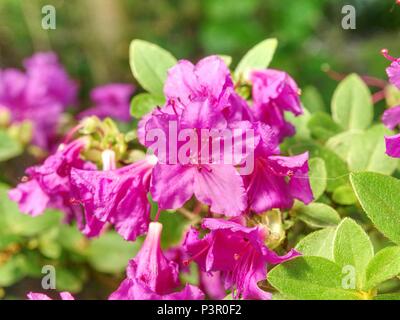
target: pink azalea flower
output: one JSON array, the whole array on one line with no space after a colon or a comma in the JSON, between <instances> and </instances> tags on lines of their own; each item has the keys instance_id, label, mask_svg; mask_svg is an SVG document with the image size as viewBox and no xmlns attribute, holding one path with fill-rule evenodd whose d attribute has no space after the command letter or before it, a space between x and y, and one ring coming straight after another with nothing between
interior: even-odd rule
<instances>
[{"instance_id":1,"label":"pink azalea flower","mask_svg":"<svg viewBox=\"0 0 400 320\"><path fill-rule=\"evenodd\" d=\"M396 126L400 124L400 106L395 106L397 107L390 108L385 111L382 118L382 122L383 122L385 126L392 130L396 128Z\"/></svg>"},{"instance_id":2,"label":"pink azalea flower","mask_svg":"<svg viewBox=\"0 0 400 320\"><path fill-rule=\"evenodd\" d=\"M390 61L391 61L391 65L386 69L387 74L389 78L389 82L395 86L400 89L400 60L398 57L397 59L389 55L387 49L383 49L381 52L384 57ZM396 106L398 107L391 108L385 111L382 118L383 123L390 129L394 129L400 122L400 106ZM390 156L396 158L400 158L400 134L392 136L385 136L386 148L386 153Z\"/></svg>"},{"instance_id":3,"label":"pink azalea flower","mask_svg":"<svg viewBox=\"0 0 400 320\"><path fill-rule=\"evenodd\" d=\"M204 238L199 238L199 231L193 228L188 233L185 240L185 247L192 258L199 266L202 271L212 273L219 271L224 280L225 289L231 289L234 298L253 299L271 299L271 294L262 290L258 285L260 281L266 279L267 273L267 264L278 264L293 258L299 255L294 249L284 256L279 256L274 252L265 246L264 241L268 235L265 229L260 226L250 228L243 226L240 220L204 219L202 227L211 231Z\"/></svg>"},{"instance_id":4,"label":"pink azalea flower","mask_svg":"<svg viewBox=\"0 0 400 320\"><path fill-rule=\"evenodd\" d=\"M76 218L82 229L85 228L94 232L101 230L103 223L90 217L82 218L72 200L70 174L72 168L90 169L94 170L95 166L93 164L86 162L80 158L80 152L84 147L86 142L82 139L78 139L66 145L61 145L56 153L48 157L42 165L30 167L26 171L27 177L27 181L22 182L15 188L9 191L9 195L10 199L17 203L20 209L23 213L35 216L42 214L46 208L53 208L61 210L66 214L67 222Z\"/></svg>"},{"instance_id":5,"label":"pink azalea flower","mask_svg":"<svg viewBox=\"0 0 400 320\"><path fill-rule=\"evenodd\" d=\"M202 290L210 299L215 300L221 300L225 298L226 296L226 290L225 290L223 278L220 271L218 271L211 273L200 271L200 287Z\"/></svg>"},{"instance_id":6,"label":"pink azalea flower","mask_svg":"<svg viewBox=\"0 0 400 320\"><path fill-rule=\"evenodd\" d=\"M174 67L169 70L168 77L164 89L168 102L163 108L158 108L139 125L140 140L149 148L153 142L145 141L144 136L153 129L162 130L167 138L167 141L171 141L169 127L172 122L177 123L177 132L186 129L191 129L197 133L205 129L209 130L214 129L221 130L239 128L248 128L252 126L249 121L242 121L246 116L239 117L228 110L235 103L235 110L239 109L237 100L233 99L234 93L232 80L228 69L221 59L215 56L211 56L200 61L195 66L187 61L181 61ZM175 209L180 207L194 195L202 202L210 206L212 211L230 216L240 215L246 208L247 199L242 180L234 165L207 161L210 153L205 154L204 150L200 149L187 164L169 162L171 153L169 149L164 153L157 149L156 154L160 160L154 169L150 191L154 199L162 209ZM217 138L211 143L222 143ZM178 148L184 144L180 141Z\"/></svg>"},{"instance_id":7,"label":"pink azalea flower","mask_svg":"<svg viewBox=\"0 0 400 320\"><path fill-rule=\"evenodd\" d=\"M136 237L146 232L150 221L150 211L151 207L147 197L150 185L150 181L152 170L155 164L155 157L149 156L146 159L119 169L101 171L95 170L85 170L74 168L71 172L72 193L75 200L81 204L84 208L86 217L91 217L104 223L108 222L115 225L117 232L121 234L125 239L134 241Z\"/></svg>"},{"instance_id":8,"label":"pink azalea flower","mask_svg":"<svg viewBox=\"0 0 400 320\"><path fill-rule=\"evenodd\" d=\"M29 78L28 92L38 98L45 98L46 100L58 103L65 109L76 102L78 88L75 82L71 80L63 67L59 62L56 54L51 52L44 52L40 53L37 53L23 62Z\"/></svg>"},{"instance_id":9,"label":"pink azalea flower","mask_svg":"<svg viewBox=\"0 0 400 320\"><path fill-rule=\"evenodd\" d=\"M300 200L307 204L313 200L313 196L308 175L308 152L295 156L287 157L279 155L277 136L274 130L265 124L258 123L258 130L261 138L255 152L255 167L253 173L249 175L243 176L244 181L248 195L249 209L259 213L276 208L287 209L292 207L294 199Z\"/></svg>"},{"instance_id":10,"label":"pink azalea flower","mask_svg":"<svg viewBox=\"0 0 400 320\"><path fill-rule=\"evenodd\" d=\"M180 286L178 265L174 262L167 259L164 255L160 247L160 240L162 229L162 224L152 221L149 225L148 233L141 249L135 258L130 261L127 270L127 277L116 291L110 295L109 300L186 300L203 299L204 295L197 287L190 285L186 285L181 291L173 292Z\"/></svg>"},{"instance_id":11,"label":"pink azalea flower","mask_svg":"<svg viewBox=\"0 0 400 320\"><path fill-rule=\"evenodd\" d=\"M130 111L130 99L135 89L134 85L119 83L111 84L98 87L91 91L91 100L95 103L93 107L86 110L79 114L79 118L81 118L94 115L102 119L108 117L122 121L127 122L131 120Z\"/></svg>"},{"instance_id":12,"label":"pink azalea flower","mask_svg":"<svg viewBox=\"0 0 400 320\"><path fill-rule=\"evenodd\" d=\"M54 300L45 294L40 293L36 293L30 292L27 296L29 300ZM60 292L61 301L62 300L75 300L75 298L68 292Z\"/></svg>"},{"instance_id":13,"label":"pink azalea flower","mask_svg":"<svg viewBox=\"0 0 400 320\"><path fill-rule=\"evenodd\" d=\"M45 149L49 149L54 142L57 126L59 122L61 114L69 105L75 102L77 91L77 87L75 83L69 79L65 71L59 63L55 54L51 53L39 53L24 61L26 73L13 69L0 70L0 107L4 108L10 112L12 122L17 123L27 120L31 121L33 128L33 142L38 146Z\"/></svg>"},{"instance_id":14,"label":"pink azalea flower","mask_svg":"<svg viewBox=\"0 0 400 320\"><path fill-rule=\"evenodd\" d=\"M399 58L395 58L389 55L387 49L382 49L381 53L384 57L390 61L391 61L391 65L386 69L387 74L389 78L390 83L400 89L400 60Z\"/></svg>"},{"instance_id":15,"label":"pink azalea flower","mask_svg":"<svg viewBox=\"0 0 400 320\"><path fill-rule=\"evenodd\" d=\"M271 69L256 71L251 74L250 79L252 83L252 95L255 118L267 124L278 131L280 142L285 137L293 135L295 131L294 127L284 119L284 112L286 111L290 112L297 116L302 114L303 112L299 96L300 91L296 83L287 73L278 70Z\"/></svg>"},{"instance_id":16,"label":"pink azalea flower","mask_svg":"<svg viewBox=\"0 0 400 320\"><path fill-rule=\"evenodd\" d=\"M395 158L400 158L400 134L396 134L398 135L390 136L386 136L385 139L386 147L386 151L387 155L388 155Z\"/></svg>"}]
</instances>

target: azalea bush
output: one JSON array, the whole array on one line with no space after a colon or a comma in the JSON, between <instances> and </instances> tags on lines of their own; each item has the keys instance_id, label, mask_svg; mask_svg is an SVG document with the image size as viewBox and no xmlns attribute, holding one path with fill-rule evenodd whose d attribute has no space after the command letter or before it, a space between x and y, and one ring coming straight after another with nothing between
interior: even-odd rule
<instances>
[{"instance_id":1,"label":"azalea bush","mask_svg":"<svg viewBox=\"0 0 400 320\"><path fill-rule=\"evenodd\" d=\"M211 55L194 62L177 58L157 45L141 40L132 40L129 57L132 74L141 87L136 94L134 86L125 83L109 84L91 90L93 106L82 112L72 111L77 98L77 86L53 53L40 53L24 61L25 70L5 69L0 72L0 158L4 167L15 169L4 172L0 189L0 287L13 291L22 280L31 279L25 293L29 299L51 299L58 290L61 299L85 298L86 293L100 286L107 294L98 298L125 300L150 299L167 300L228 299L400 299L400 229L399 174L400 138L395 131L400 122L399 61L383 49L382 55L389 60L388 80L355 74L334 76L339 81L328 108L316 88L301 90L295 79L283 70L269 68L278 44L277 39L266 39L251 49L237 62L227 55ZM54 291L43 286L44 267L54 267ZM21 172L17 160L27 158L33 164ZM379 103L388 106L383 113L373 106Z\"/></svg>"}]
</instances>

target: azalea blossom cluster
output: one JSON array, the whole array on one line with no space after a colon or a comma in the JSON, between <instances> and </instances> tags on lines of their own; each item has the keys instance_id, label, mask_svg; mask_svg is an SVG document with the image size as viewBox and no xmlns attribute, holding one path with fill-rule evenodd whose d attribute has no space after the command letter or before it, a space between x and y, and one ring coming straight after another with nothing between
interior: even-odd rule
<instances>
[{"instance_id":1,"label":"azalea blossom cluster","mask_svg":"<svg viewBox=\"0 0 400 320\"><path fill-rule=\"evenodd\" d=\"M390 56L387 49L383 49L382 52L383 56L392 62L386 70L390 83L400 90L400 58L395 58ZM400 106L396 106L385 111L382 118L383 123L391 130L395 129L400 123ZM385 137L386 145L386 151L389 156L397 158L400 158L400 134L395 134L397 135Z\"/></svg>"},{"instance_id":2,"label":"azalea blossom cluster","mask_svg":"<svg viewBox=\"0 0 400 320\"><path fill-rule=\"evenodd\" d=\"M183 59L170 69L164 86L165 104L157 107L139 121L137 133L138 141L145 147L154 152L133 163L126 163L116 149L111 143L101 144L101 158L96 162L86 156L93 146L92 136L81 131L84 125L71 133L63 144L40 165L27 169L25 179L8 194L19 206L22 212L35 216L43 213L46 208L56 208L65 212L67 221L76 221L81 231L88 237L100 236L110 225L126 240L135 241L137 237L146 234L146 238L139 253L128 263L126 278L115 292L110 295L110 299L184 299L223 298L228 290L235 298L252 299L270 299L272 295L261 288L260 282L266 279L268 265L277 264L300 255L294 249L281 257L266 245L270 232L266 224L257 223L255 217L263 216L271 209L290 209L296 199L307 204L313 200L308 174L308 153L288 157L280 154L279 143L294 133L294 127L284 119L285 111L298 115L302 114L299 90L294 80L285 72L271 69L253 71L245 82L251 89L251 97L243 98L237 91L236 85L226 64L217 55L203 58L195 65ZM168 138L171 121L175 124L178 133L183 130L198 132L205 130L253 130L253 139L243 139L233 163L198 161L179 162L159 161L170 158L171 148L152 150L153 140L149 138L153 129L161 130ZM190 207L194 201L200 209L193 213L199 217L185 234L181 245L173 251L163 252L160 247L160 238L163 226L158 219L163 210L178 210L185 206ZM93 95L94 100L107 100L97 111L98 116L109 115L125 119L126 114L119 110L107 111L111 103L120 100L97 90ZM200 270L200 287L181 283L179 275L189 271L187 266L194 261ZM208 159L212 151L199 147L192 156L198 159ZM240 174L239 168L250 159L254 162L252 172ZM120 87L122 100L131 93L128 87ZM155 217L151 218L151 209L155 202L159 209ZM220 142L220 138L210 137L212 145ZM30 294L33 299L47 297ZM100 128L96 133L105 134Z\"/></svg>"},{"instance_id":3,"label":"azalea blossom cluster","mask_svg":"<svg viewBox=\"0 0 400 320\"><path fill-rule=\"evenodd\" d=\"M53 150L54 145L58 143L57 136L64 112L77 106L78 100L78 83L71 79L64 68L60 63L56 54L52 52L40 52L24 60L23 64L26 71L11 68L0 70L0 116L3 122L8 122L15 126L29 125L31 132L33 144L46 151ZM134 89L133 85L116 83L98 87L92 90L91 96L94 106L78 115L79 118L90 115L96 115L102 118L109 116L121 121L129 121L129 101Z\"/></svg>"}]
</instances>

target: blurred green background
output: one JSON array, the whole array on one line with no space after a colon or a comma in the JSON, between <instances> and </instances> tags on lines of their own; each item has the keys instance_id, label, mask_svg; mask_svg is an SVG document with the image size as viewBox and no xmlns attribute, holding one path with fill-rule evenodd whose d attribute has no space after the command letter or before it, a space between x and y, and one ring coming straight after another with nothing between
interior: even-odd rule
<instances>
[{"instance_id":1,"label":"blurred green background","mask_svg":"<svg viewBox=\"0 0 400 320\"><path fill-rule=\"evenodd\" d=\"M128 50L131 39L139 38L156 43L170 51L178 58L187 58L194 61L208 54L227 54L233 56L234 65L247 50L265 38L277 37L280 44L271 66L289 72L303 88L313 86L319 90L327 105L337 84L321 70L324 65L329 64L333 70L345 74L353 72L385 78L385 67L389 64L380 54L380 50L386 47L396 56L400 56L400 6L395 6L395 0L300 0L296 1L280 0L110 0L0 0L0 68L20 67L24 58L38 51L55 51L72 77L80 83L81 105L87 105L89 90L95 86L112 82L133 82L128 61ZM7 213L0 217L0 298L24 298L27 291L42 291L40 286L41 266L46 263L57 266L57 285L60 290L69 290L75 293L81 292L79 298L106 298L116 287L123 276L126 263L140 246L140 241L134 244L124 242L116 233L110 232L95 241L89 241L79 234L75 226L59 225L59 218L50 212L37 220L21 215L15 205L6 198L6 186L0 185L0 212ZM41 26L42 6L52 4L56 8L57 30L43 30ZM342 8L346 4L355 5L357 30L343 30L341 26ZM175 235L166 233L164 241L165 246L178 243L182 230L178 230ZM172 214L164 223L181 224L173 220L180 217Z\"/></svg>"},{"instance_id":2,"label":"blurred green background","mask_svg":"<svg viewBox=\"0 0 400 320\"><path fill-rule=\"evenodd\" d=\"M286 70L294 76L301 86L314 85L328 98L335 85L320 69L327 62L334 70L345 73L355 72L383 77L387 62L379 56L379 50L386 46L396 54L400 52L399 34L400 7L395 5L395 0L303 0L299 1L247 0L88 0L0 0L0 67L20 66L23 58L38 50L53 50L58 53L69 71L81 84L81 93L84 98L88 90L96 85L116 81L133 82L128 63L128 47L132 38L141 38L161 45L180 58L197 59L207 54L232 54L235 63L251 46L268 37L277 37L280 44L272 66ZM57 29L46 31L41 28L41 8L47 4L53 5L57 12ZM342 8L346 3L356 7L357 19L357 30L343 30L341 26Z\"/></svg>"}]
</instances>

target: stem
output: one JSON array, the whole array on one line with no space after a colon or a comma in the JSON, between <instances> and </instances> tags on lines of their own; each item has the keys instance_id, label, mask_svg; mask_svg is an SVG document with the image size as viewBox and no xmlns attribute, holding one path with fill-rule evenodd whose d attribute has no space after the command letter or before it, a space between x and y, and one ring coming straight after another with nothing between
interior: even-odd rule
<instances>
[{"instance_id":1,"label":"stem","mask_svg":"<svg viewBox=\"0 0 400 320\"><path fill-rule=\"evenodd\" d=\"M177 211L189 220L193 221L194 220L198 217L198 216L193 213L185 208L183 207L177 210Z\"/></svg>"},{"instance_id":2,"label":"stem","mask_svg":"<svg viewBox=\"0 0 400 320\"><path fill-rule=\"evenodd\" d=\"M365 75L360 77L368 86L375 87L382 89L383 89L387 86L387 82L384 80L378 78ZM323 67L323 71L332 79L337 81L341 81L342 80L348 76L347 74L339 73L333 70L332 70L328 65Z\"/></svg>"},{"instance_id":3,"label":"stem","mask_svg":"<svg viewBox=\"0 0 400 320\"><path fill-rule=\"evenodd\" d=\"M158 208L158 210L154 219L154 222L158 222L161 212L161 208Z\"/></svg>"},{"instance_id":4,"label":"stem","mask_svg":"<svg viewBox=\"0 0 400 320\"><path fill-rule=\"evenodd\" d=\"M385 90L381 90L373 94L372 99L373 99L373 103L375 104L384 99L385 99Z\"/></svg>"}]
</instances>

